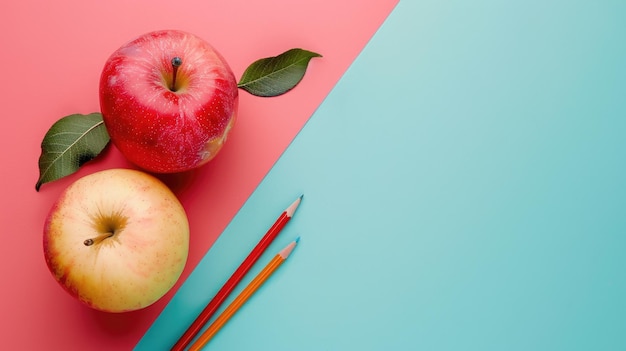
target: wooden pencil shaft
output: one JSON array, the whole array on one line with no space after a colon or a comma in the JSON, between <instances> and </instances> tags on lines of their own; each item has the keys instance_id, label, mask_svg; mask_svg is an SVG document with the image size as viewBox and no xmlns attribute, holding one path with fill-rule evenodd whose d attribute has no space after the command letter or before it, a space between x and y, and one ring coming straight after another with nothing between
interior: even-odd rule
<instances>
[{"instance_id":1,"label":"wooden pencil shaft","mask_svg":"<svg viewBox=\"0 0 626 351\"><path fill-rule=\"evenodd\" d=\"M286 209L282 213L266 233L222 287L209 303L187 329L177 342L171 349L171 351L182 351L186 347L213 315L250 269L258 260L265 250L277 236L294 214L301 201L303 196L301 195Z\"/></svg>"},{"instance_id":2,"label":"wooden pencil shaft","mask_svg":"<svg viewBox=\"0 0 626 351\"><path fill-rule=\"evenodd\" d=\"M190 351L199 350L210 341L225 324L266 281L272 274L285 260L281 256L277 255L272 260L251 282L216 319L189 349Z\"/></svg>"},{"instance_id":3,"label":"wooden pencil shaft","mask_svg":"<svg viewBox=\"0 0 626 351\"><path fill-rule=\"evenodd\" d=\"M276 270L289 256L299 241L299 237L284 248L276 255L272 259L242 291L222 313L192 345L189 350L194 351L200 350L203 346L207 344L225 324L257 290Z\"/></svg>"}]
</instances>

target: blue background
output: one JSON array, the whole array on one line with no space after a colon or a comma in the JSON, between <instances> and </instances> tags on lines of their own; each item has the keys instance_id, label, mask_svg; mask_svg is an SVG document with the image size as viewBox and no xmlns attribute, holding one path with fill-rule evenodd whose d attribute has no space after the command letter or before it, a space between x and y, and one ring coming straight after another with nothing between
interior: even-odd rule
<instances>
[{"instance_id":1,"label":"blue background","mask_svg":"<svg viewBox=\"0 0 626 351\"><path fill-rule=\"evenodd\" d=\"M244 284L284 245L300 234L301 242L287 262L217 335L207 349L219 350L626 350L626 236L626 167L626 1L413 1L403 0L397 7L279 160L139 344L137 350L165 349L177 339L287 205L303 192L304 200L295 215Z\"/></svg>"}]
</instances>

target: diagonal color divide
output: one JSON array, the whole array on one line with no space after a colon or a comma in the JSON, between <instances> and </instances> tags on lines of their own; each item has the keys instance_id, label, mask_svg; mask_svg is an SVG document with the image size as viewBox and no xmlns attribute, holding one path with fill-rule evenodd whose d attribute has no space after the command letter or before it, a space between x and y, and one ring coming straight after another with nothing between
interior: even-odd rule
<instances>
[{"instance_id":1,"label":"diagonal color divide","mask_svg":"<svg viewBox=\"0 0 626 351\"><path fill-rule=\"evenodd\" d=\"M134 350L153 350L175 343L176 339L194 319L198 308L202 308L210 296L189 295L189 290L185 291L184 282L178 291L182 291L172 297L161 313L136 346ZM338 79L356 58L370 38L391 12L398 0L388 1L379 1L375 4L364 4L357 1L347 1L343 3L333 3L332 7L338 11L347 10L346 15L355 16L359 14L367 16L367 21L359 21L360 26L349 29L353 32L356 41L363 43L352 54L348 63L342 67L340 71L335 70L332 74L336 74ZM285 134L291 135L278 152L274 160L276 160L304 125L308 118L302 120ZM328 29L318 40L332 40L332 29ZM322 60L333 60L334 52L320 52L323 56ZM213 288L218 289L219 278L208 284ZM324 86L324 97L331 91L332 85ZM202 257L190 257L191 265L197 263ZM263 176L271 167L272 161L264 171ZM255 188L262 178L261 176L254 184ZM305 79L314 79L314 77L305 76ZM318 69L317 74L325 74ZM354 45L354 43L345 43L345 45ZM332 23L328 23L328 27L332 27ZM260 233L265 229L259 228ZM184 275L181 280L188 278ZM322 6L320 3L315 6Z\"/></svg>"},{"instance_id":2,"label":"diagonal color divide","mask_svg":"<svg viewBox=\"0 0 626 351\"><path fill-rule=\"evenodd\" d=\"M255 190L156 323L154 332L169 333L190 317L181 315L199 305L198 296L210 294L243 247L272 216L266 208L281 209L295 193L304 193L302 206L277 242L303 236L296 255L212 341L207 350L565 350L626 349L622 326L626 325L626 280L623 273L626 224L623 214L626 196L623 155L626 106L623 99L626 53L621 31L626 5L622 2L521 1L505 3L489 0L440 2L403 0ZM153 348L168 347L163 337Z\"/></svg>"},{"instance_id":3,"label":"diagonal color divide","mask_svg":"<svg viewBox=\"0 0 626 351\"><path fill-rule=\"evenodd\" d=\"M6 15L0 26L0 44L17 68L4 71L4 80L11 83L0 86L4 115L12 117L9 127L0 129L0 143L3 154L1 210L5 245L0 245L0 272L7 284L0 292L0 309L12 322L4 324L1 334L4 349L37 350L128 350L135 346L246 200L398 2L394 0L323 0L312 2L285 0L254 1L250 0L211 1L195 0L149 0L93 2L70 0L49 4L34 0L8 2L2 9ZM152 30L169 28L185 30L199 35L215 46L231 65L238 79L246 67L256 59L277 54L291 48L300 47L323 54L323 58L314 61L300 85L288 94L272 99L257 98L241 91L238 122L221 154L209 165L193 175L193 188L184 182L177 192L187 211L192 229L188 263L178 284L162 299L146 309L126 314L107 314L94 311L76 301L59 287L46 268L41 247L43 219L63 188L80 177L99 170L117 167L131 167L114 148L109 148L101 159L87 165L72 176L46 184L39 193L33 190L41 141L49 126L60 117L74 113L98 112L98 82L103 63L111 52L133 37Z\"/></svg>"}]
</instances>

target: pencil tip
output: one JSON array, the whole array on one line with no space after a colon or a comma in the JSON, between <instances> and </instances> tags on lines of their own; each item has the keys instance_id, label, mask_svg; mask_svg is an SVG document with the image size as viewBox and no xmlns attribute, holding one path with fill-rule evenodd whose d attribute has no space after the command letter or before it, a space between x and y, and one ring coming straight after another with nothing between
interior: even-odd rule
<instances>
[{"instance_id":1,"label":"pencil tip","mask_svg":"<svg viewBox=\"0 0 626 351\"><path fill-rule=\"evenodd\" d=\"M283 259L285 259L289 256L296 246L298 241L299 241L299 236L298 238L291 242L278 253Z\"/></svg>"},{"instance_id":2,"label":"pencil tip","mask_svg":"<svg viewBox=\"0 0 626 351\"><path fill-rule=\"evenodd\" d=\"M294 241L297 243L299 243L300 239L300 236L299 236L297 237L296 237Z\"/></svg>"},{"instance_id":3,"label":"pencil tip","mask_svg":"<svg viewBox=\"0 0 626 351\"><path fill-rule=\"evenodd\" d=\"M302 199L303 195L304 194L302 194L285 210L288 217L292 217L295 211L299 205Z\"/></svg>"}]
</instances>

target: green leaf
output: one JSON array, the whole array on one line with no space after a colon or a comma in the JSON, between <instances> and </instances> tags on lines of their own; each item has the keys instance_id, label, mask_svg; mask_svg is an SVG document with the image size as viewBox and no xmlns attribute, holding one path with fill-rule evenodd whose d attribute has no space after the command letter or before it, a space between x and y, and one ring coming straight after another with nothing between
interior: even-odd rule
<instances>
[{"instance_id":1,"label":"green leaf","mask_svg":"<svg viewBox=\"0 0 626 351\"><path fill-rule=\"evenodd\" d=\"M96 157L103 150L110 140L109 136L100 113L92 113L87 115L75 114L64 117L53 124L44 137L41 145L42 151L39 160L39 167L40 175L35 187L38 192L42 184L56 180L76 172L82 165Z\"/></svg>"},{"instance_id":2,"label":"green leaf","mask_svg":"<svg viewBox=\"0 0 626 351\"><path fill-rule=\"evenodd\" d=\"M261 59L254 62L246 69L241 78L238 87L254 95L264 97L271 97L281 95L292 89L302 80L310 60L315 57L321 57L321 55L316 53L301 49L291 49L277 56Z\"/></svg>"}]
</instances>

